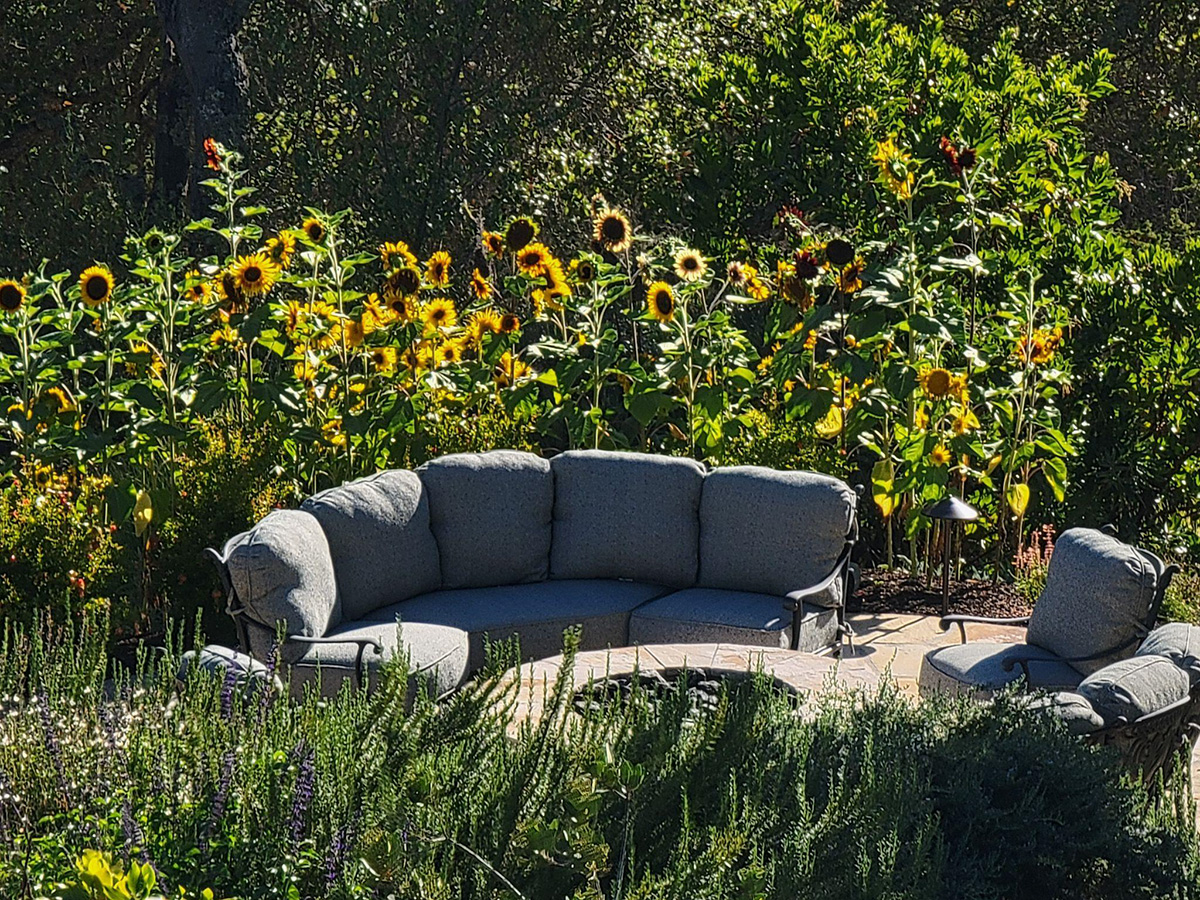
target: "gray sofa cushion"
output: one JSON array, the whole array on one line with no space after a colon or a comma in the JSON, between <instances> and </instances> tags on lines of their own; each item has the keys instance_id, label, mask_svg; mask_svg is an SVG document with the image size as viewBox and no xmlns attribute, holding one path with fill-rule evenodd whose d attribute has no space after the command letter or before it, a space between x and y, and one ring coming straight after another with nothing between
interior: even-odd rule
<instances>
[{"instance_id":1,"label":"gray sofa cushion","mask_svg":"<svg viewBox=\"0 0 1200 900\"><path fill-rule=\"evenodd\" d=\"M704 468L694 460L646 454L590 450L565 452L550 460L555 482L554 522L549 575L556 579L623 578L678 587L693 586L698 570L699 508Z\"/></svg>"},{"instance_id":2,"label":"gray sofa cushion","mask_svg":"<svg viewBox=\"0 0 1200 900\"><path fill-rule=\"evenodd\" d=\"M784 608L781 596L753 592L725 590L710 588L693 588L674 592L636 609L630 617L629 638L631 644L675 643L725 643L786 649L790 647L792 628L792 613ZM832 646L837 640L837 610L806 606L802 616L800 649L811 652Z\"/></svg>"},{"instance_id":3,"label":"gray sofa cushion","mask_svg":"<svg viewBox=\"0 0 1200 900\"><path fill-rule=\"evenodd\" d=\"M1066 658L1088 656L1124 644L1124 648L1093 661L1072 663L1083 675L1095 672L1110 662L1133 655L1138 641L1147 631L1146 621L1153 600L1157 579L1155 568L1149 560L1135 548L1097 530L1076 528L1064 532L1056 541L1047 576L1047 583L1032 612L1027 635L1027 641Z\"/></svg>"},{"instance_id":4,"label":"gray sofa cushion","mask_svg":"<svg viewBox=\"0 0 1200 900\"><path fill-rule=\"evenodd\" d=\"M376 611L370 618L443 625L461 629L470 635L469 667L473 672L485 663L485 639L503 640L517 634L524 659L546 658L563 652L563 630L576 625L582 626L581 649L588 650L627 645L629 612L665 591L661 586L635 582L600 579L560 580L488 588L439 590Z\"/></svg>"},{"instance_id":5,"label":"gray sofa cushion","mask_svg":"<svg viewBox=\"0 0 1200 900\"><path fill-rule=\"evenodd\" d=\"M1082 678L1080 673L1047 650L1026 644L1011 644L988 642L970 642L936 648L923 657L920 677L921 694L936 690L990 694L1024 677L1024 673L1018 664L1006 672L1004 662L1020 657L1029 659L1029 687L1053 690L1074 690Z\"/></svg>"},{"instance_id":6,"label":"gray sofa cushion","mask_svg":"<svg viewBox=\"0 0 1200 900\"><path fill-rule=\"evenodd\" d=\"M497 450L481 454L451 454L428 462L417 470L428 494L432 529L440 552L442 587L461 588L514 584L545 580L548 574L554 494L554 485L549 462L532 454L510 450Z\"/></svg>"},{"instance_id":7,"label":"gray sofa cushion","mask_svg":"<svg viewBox=\"0 0 1200 900\"><path fill-rule=\"evenodd\" d=\"M353 621L385 605L440 587L441 576L438 546L430 528L429 503L418 474L405 470L389 470L327 490L304 501L301 508L316 517L326 535L336 577L343 621Z\"/></svg>"},{"instance_id":8,"label":"gray sofa cushion","mask_svg":"<svg viewBox=\"0 0 1200 900\"><path fill-rule=\"evenodd\" d=\"M833 571L853 521L857 497L851 487L832 477L801 471L778 471L753 465L715 469L704 479L700 509L700 562L698 582L699 586L781 595L818 583ZM813 601L836 606L842 599L838 590Z\"/></svg>"},{"instance_id":9,"label":"gray sofa cushion","mask_svg":"<svg viewBox=\"0 0 1200 900\"><path fill-rule=\"evenodd\" d=\"M1188 696L1190 685L1187 673L1166 657L1146 655L1117 661L1090 675L1079 684L1078 692L1087 698L1106 724L1112 724L1123 718L1126 722L1132 722L1145 715L1162 709Z\"/></svg>"},{"instance_id":10,"label":"gray sofa cushion","mask_svg":"<svg viewBox=\"0 0 1200 900\"><path fill-rule=\"evenodd\" d=\"M395 620L387 621L346 623L332 630L326 637L371 638L383 645L384 653L378 656L369 646L363 656L370 686L375 686L377 673L384 662L393 657L401 647L407 653L412 678L430 680L435 695L440 696L456 688L464 682L468 674L468 641L466 633L458 629L437 625L409 623L398 626ZM352 683L356 676L355 665L359 644L343 643L289 647L292 694L299 695L310 684L316 686L323 696L333 696L348 679Z\"/></svg>"},{"instance_id":11,"label":"gray sofa cushion","mask_svg":"<svg viewBox=\"0 0 1200 900\"><path fill-rule=\"evenodd\" d=\"M226 543L223 553L233 587L249 616L272 631L279 620L286 621L287 633L315 637L341 622L342 612L337 596L334 568L325 534L315 518L307 512L292 510L274 510L247 532L236 536Z\"/></svg>"},{"instance_id":12,"label":"gray sofa cushion","mask_svg":"<svg viewBox=\"0 0 1200 900\"><path fill-rule=\"evenodd\" d=\"M1135 656L1152 655L1159 655L1169 659L1187 672L1193 685L1200 681L1200 627L1179 622L1172 622L1154 629L1138 648Z\"/></svg>"}]
</instances>

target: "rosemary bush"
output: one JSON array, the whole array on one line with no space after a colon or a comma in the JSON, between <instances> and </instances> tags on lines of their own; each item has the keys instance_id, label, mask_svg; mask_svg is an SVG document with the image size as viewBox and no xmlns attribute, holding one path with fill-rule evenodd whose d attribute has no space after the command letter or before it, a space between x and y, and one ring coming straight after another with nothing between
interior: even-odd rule
<instances>
[{"instance_id":1,"label":"rosemary bush","mask_svg":"<svg viewBox=\"0 0 1200 900\"><path fill-rule=\"evenodd\" d=\"M230 898L687 898L1192 897L1198 879L1190 808L1175 791L1156 801L1122 780L1110 754L1086 748L1053 722L1003 698L992 709L951 701L913 706L886 685L877 694L831 695L801 706L763 677L727 684L715 708L696 709L683 692L650 704L637 690L629 703L613 700L588 717L575 713L569 680L546 686L548 713L536 722L513 723L514 688L501 675L513 648L496 648L490 670L442 705L411 691L402 659L393 663L375 695L348 690L334 700L293 702L197 673L183 686L175 685L179 633L161 654L142 653L135 671L117 672L106 655L103 622L72 631L8 631L0 657L0 686L6 710L0 728L0 892L7 897L50 898L180 896Z\"/></svg>"}]
</instances>

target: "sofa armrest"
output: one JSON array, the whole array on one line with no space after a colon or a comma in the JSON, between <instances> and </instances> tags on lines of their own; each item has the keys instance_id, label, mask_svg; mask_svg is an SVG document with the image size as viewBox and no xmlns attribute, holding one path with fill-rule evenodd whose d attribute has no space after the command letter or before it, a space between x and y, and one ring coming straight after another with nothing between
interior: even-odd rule
<instances>
[{"instance_id":1,"label":"sofa armrest","mask_svg":"<svg viewBox=\"0 0 1200 900\"><path fill-rule=\"evenodd\" d=\"M363 663L363 659L366 649L370 646L375 656L382 656L384 648L380 642L368 637L309 637L296 635L286 637L284 643L294 643L310 645L345 644L356 644L358 648L355 660L355 675L359 686L366 684L366 674Z\"/></svg>"},{"instance_id":2,"label":"sofa armrest","mask_svg":"<svg viewBox=\"0 0 1200 900\"><path fill-rule=\"evenodd\" d=\"M940 630L944 632L949 630L952 625L957 625L960 631L961 643L967 643L967 637L965 625L969 623L1027 627L1030 620L1029 616L1004 618L985 617L955 614L946 616L940 618L939 625Z\"/></svg>"},{"instance_id":3,"label":"sofa armrest","mask_svg":"<svg viewBox=\"0 0 1200 900\"><path fill-rule=\"evenodd\" d=\"M838 620L838 637L834 652L840 654L842 637L853 637L845 618L845 609L852 583L856 581L855 568L850 561L855 541L853 532L848 538L830 573L817 583L788 593L783 600L784 609L792 613L792 626L791 649L798 650L804 605L807 600L824 594L836 583L840 581L843 589L839 600L835 607Z\"/></svg>"}]
</instances>

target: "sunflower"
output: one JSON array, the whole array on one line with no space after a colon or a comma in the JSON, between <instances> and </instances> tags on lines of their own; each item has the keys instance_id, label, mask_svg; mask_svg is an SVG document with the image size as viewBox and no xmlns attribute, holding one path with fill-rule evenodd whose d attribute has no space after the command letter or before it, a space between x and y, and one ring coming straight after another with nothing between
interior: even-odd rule
<instances>
[{"instance_id":1,"label":"sunflower","mask_svg":"<svg viewBox=\"0 0 1200 900\"><path fill-rule=\"evenodd\" d=\"M81 298L87 305L95 307L103 304L111 299L111 293L115 283L112 275L106 267L94 265L83 271L80 277Z\"/></svg>"},{"instance_id":2,"label":"sunflower","mask_svg":"<svg viewBox=\"0 0 1200 900\"><path fill-rule=\"evenodd\" d=\"M489 300L493 292L492 286L486 277L482 274L478 268L475 268L472 275L471 284L472 291L477 299L484 302Z\"/></svg>"},{"instance_id":3,"label":"sunflower","mask_svg":"<svg viewBox=\"0 0 1200 900\"><path fill-rule=\"evenodd\" d=\"M438 366L457 363L462 360L465 349L464 341L460 339L445 341L435 352L435 359Z\"/></svg>"},{"instance_id":4,"label":"sunflower","mask_svg":"<svg viewBox=\"0 0 1200 900\"><path fill-rule=\"evenodd\" d=\"M539 316L543 308L547 307L553 310L563 310L563 299L571 297L571 288L565 283L559 282L551 283L549 287L533 291L531 297L534 303L536 312Z\"/></svg>"},{"instance_id":5,"label":"sunflower","mask_svg":"<svg viewBox=\"0 0 1200 900\"><path fill-rule=\"evenodd\" d=\"M395 371L398 355L396 348L388 346L372 348L370 355L372 364L377 372L385 375L390 374Z\"/></svg>"},{"instance_id":6,"label":"sunflower","mask_svg":"<svg viewBox=\"0 0 1200 900\"><path fill-rule=\"evenodd\" d=\"M686 282L695 282L701 279L707 271L707 264L703 257L698 251L691 249L682 249L674 256L674 266L677 277Z\"/></svg>"},{"instance_id":7,"label":"sunflower","mask_svg":"<svg viewBox=\"0 0 1200 900\"><path fill-rule=\"evenodd\" d=\"M351 319L345 321L342 327L342 332L347 347L354 348L361 346L365 339L366 335L366 329L362 321Z\"/></svg>"},{"instance_id":8,"label":"sunflower","mask_svg":"<svg viewBox=\"0 0 1200 900\"><path fill-rule=\"evenodd\" d=\"M594 222L594 240L606 250L613 253L619 253L628 249L632 244L632 230L628 219L620 209L610 208L603 208L596 215Z\"/></svg>"},{"instance_id":9,"label":"sunflower","mask_svg":"<svg viewBox=\"0 0 1200 900\"><path fill-rule=\"evenodd\" d=\"M840 267L845 267L854 261L855 257L854 248L847 240L836 238L826 244L826 257L831 264Z\"/></svg>"},{"instance_id":10,"label":"sunflower","mask_svg":"<svg viewBox=\"0 0 1200 900\"><path fill-rule=\"evenodd\" d=\"M746 285L749 279L750 274L755 271L754 268L743 262L735 261L729 264L727 270L727 279L732 286L738 287L742 287Z\"/></svg>"},{"instance_id":11,"label":"sunflower","mask_svg":"<svg viewBox=\"0 0 1200 900\"><path fill-rule=\"evenodd\" d=\"M519 268L524 274L533 277L541 276L545 268L553 257L547 248L541 242L533 242L516 252L516 261Z\"/></svg>"},{"instance_id":12,"label":"sunflower","mask_svg":"<svg viewBox=\"0 0 1200 900\"><path fill-rule=\"evenodd\" d=\"M238 332L227 324L214 331L210 337L210 343L215 349L223 345L233 348L239 347L242 343Z\"/></svg>"},{"instance_id":13,"label":"sunflower","mask_svg":"<svg viewBox=\"0 0 1200 900\"><path fill-rule=\"evenodd\" d=\"M666 324L672 320L675 312L675 301L673 293L667 282L659 281L650 286L647 293L647 309L661 323Z\"/></svg>"},{"instance_id":14,"label":"sunflower","mask_svg":"<svg viewBox=\"0 0 1200 900\"><path fill-rule=\"evenodd\" d=\"M286 333L293 337L305 319L306 312L303 306L299 302L292 300L283 309L283 313Z\"/></svg>"},{"instance_id":15,"label":"sunflower","mask_svg":"<svg viewBox=\"0 0 1200 900\"><path fill-rule=\"evenodd\" d=\"M952 426L954 433L959 436L966 435L980 427L980 422L978 418L969 407L964 407L958 410L953 421Z\"/></svg>"},{"instance_id":16,"label":"sunflower","mask_svg":"<svg viewBox=\"0 0 1200 900\"><path fill-rule=\"evenodd\" d=\"M863 261L859 259L845 266L836 277L837 289L844 294L853 294L862 289L862 282L861 277L864 266Z\"/></svg>"},{"instance_id":17,"label":"sunflower","mask_svg":"<svg viewBox=\"0 0 1200 900\"><path fill-rule=\"evenodd\" d=\"M325 422L322 426L322 437L330 444L336 447L344 447L347 442L346 436L342 432L342 417L335 417Z\"/></svg>"},{"instance_id":18,"label":"sunflower","mask_svg":"<svg viewBox=\"0 0 1200 900\"><path fill-rule=\"evenodd\" d=\"M504 240L504 236L498 233L485 230L481 236L481 247L485 254L492 258L498 259L503 257L505 249Z\"/></svg>"},{"instance_id":19,"label":"sunflower","mask_svg":"<svg viewBox=\"0 0 1200 900\"><path fill-rule=\"evenodd\" d=\"M504 388L512 386L530 374L530 367L523 361L516 357L509 351L505 351L498 362L493 373L493 378L497 387Z\"/></svg>"},{"instance_id":20,"label":"sunflower","mask_svg":"<svg viewBox=\"0 0 1200 900\"><path fill-rule=\"evenodd\" d=\"M766 282L759 277L757 270L752 267L747 267L750 272L745 289L748 295L753 299L757 301L764 301L770 296L770 289Z\"/></svg>"},{"instance_id":21,"label":"sunflower","mask_svg":"<svg viewBox=\"0 0 1200 900\"><path fill-rule=\"evenodd\" d=\"M940 467L948 465L952 458L951 450L943 445L939 444L931 452L929 458L930 463L935 466Z\"/></svg>"},{"instance_id":22,"label":"sunflower","mask_svg":"<svg viewBox=\"0 0 1200 900\"><path fill-rule=\"evenodd\" d=\"M421 272L414 266L407 265L396 270L389 275L386 281L384 290L385 294L392 294L406 296L415 296L419 291L421 284Z\"/></svg>"},{"instance_id":23,"label":"sunflower","mask_svg":"<svg viewBox=\"0 0 1200 900\"><path fill-rule=\"evenodd\" d=\"M53 470L49 465L37 466L34 473L34 481L39 490L45 491L50 488L54 481Z\"/></svg>"},{"instance_id":24,"label":"sunflower","mask_svg":"<svg viewBox=\"0 0 1200 900\"><path fill-rule=\"evenodd\" d=\"M362 317L362 323L365 333L369 335L378 329L390 324L396 320L397 316L393 311L381 305L377 294L372 293L364 305Z\"/></svg>"},{"instance_id":25,"label":"sunflower","mask_svg":"<svg viewBox=\"0 0 1200 900\"><path fill-rule=\"evenodd\" d=\"M21 308L25 300L26 292L23 286L14 280L2 280L0 284L0 310L6 313L12 313Z\"/></svg>"},{"instance_id":26,"label":"sunflower","mask_svg":"<svg viewBox=\"0 0 1200 900\"><path fill-rule=\"evenodd\" d=\"M307 238L311 243L319 245L324 241L326 234L326 228L323 222L319 219L315 217L309 217L303 221L301 228Z\"/></svg>"},{"instance_id":27,"label":"sunflower","mask_svg":"<svg viewBox=\"0 0 1200 900\"><path fill-rule=\"evenodd\" d=\"M509 334L518 330L521 326L520 318L516 314L510 313L505 313L500 319L499 332Z\"/></svg>"},{"instance_id":28,"label":"sunflower","mask_svg":"<svg viewBox=\"0 0 1200 900\"><path fill-rule=\"evenodd\" d=\"M943 398L949 396L954 388L954 378L945 368L936 367L922 371L918 377L919 383L926 394L934 398Z\"/></svg>"},{"instance_id":29,"label":"sunflower","mask_svg":"<svg viewBox=\"0 0 1200 900\"><path fill-rule=\"evenodd\" d=\"M385 292L385 303L392 316L392 320L406 324L417 320L420 314L418 303L413 295L390 292Z\"/></svg>"},{"instance_id":30,"label":"sunflower","mask_svg":"<svg viewBox=\"0 0 1200 900\"><path fill-rule=\"evenodd\" d=\"M138 341L131 344L129 350L131 358L125 362L125 372L131 376L146 375L160 376L164 368L162 360L154 349L143 341Z\"/></svg>"},{"instance_id":31,"label":"sunflower","mask_svg":"<svg viewBox=\"0 0 1200 900\"><path fill-rule=\"evenodd\" d=\"M571 261L570 266L570 271L574 276L576 281L580 284L587 284L593 281L596 276L596 269L594 264L590 260L579 258Z\"/></svg>"},{"instance_id":32,"label":"sunflower","mask_svg":"<svg viewBox=\"0 0 1200 900\"><path fill-rule=\"evenodd\" d=\"M295 236L289 231L284 230L275 237L268 240L265 247L266 253L279 268L284 269L289 266L296 247Z\"/></svg>"},{"instance_id":33,"label":"sunflower","mask_svg":"<svg viewBox=\"0 0 1200 900\"><path fill-rule=\"evenodd\" d=\"M439 298L431 301L422 308L420 313L421 319L427 331L443 328L452 328L457 322L457 311L452 300L445 298Z\"/></svg>"},{"instance_id":34,"label":"sunflower","mask_svg":"<svg viewBox=\"0 0 1200 900\"><path fill-rule=\"evenodd\" d=\"M511 252L518 252L537 237L539 229L536 223L526 215L514 218L508 225L503 238L503 242Z\"/></svg>"},{"instance_id":35,"label":"sunflower","mask_svg":"<svg viewBox=\"0 0 1200 900\"><path fill-rule=\"evenodd\" d=\"M445 251L436 251L429 259L426 264L426 274L430 282L437 287L445 287L449 282L449 269L451 262L450 254Z\"/></svg>"},{"instance_id":36,"label":"sunflower","mask_svg":"<svg viewBox=\"0 0 1200 900\"><path fill-rule=\"evenodd\" d=\"M60 414L76 410L76 406L64 389L57 386L44 390L43 397L53 404L55 408L55 412Z\"/></svg>"},{"instance_id":37,"label":"sunflower","mask_svg":"<svg viewBox=\"0 0 1200 900\"><path fill-rule=\"evenodd\" d=\"M280 275L280 270L273 260L266 254L256 253L248 256L240 256L230 270L240 291L249 298L267 293Z\"/></svg>"},{"instance_id":38,"label":"sunflower","mask_svg":"<svg viewBox=\"0 0 1200 900\"><path fill-rule=\"evenodd\" d=\"M899 199L908 200L912 198L915 181L915 175L913 171L913 161L911 155L899 148L893 136L877 145L873 158L879 167L882 180L886 188Z\"/></svg>"},{"instance_id":39,"label":"sunflower","mask_svg":"<svg viewBox=\"0 0 1200 900\"><path fill-rule=\"evenodd\" d=\"M810 280L817 277L820 273L821 267L812 252L808 250L796 251L793 267L796 277L803 280Z\"/></svg>"},{"instance_id":40,"label":"sunflower","mask_svg":"<svg viewBox=\"0 0 1200 900\"><path fill-rule=\"evenodd\" d=\"M502 319L499 313L489 307L474 312L469 319L466 328L466 335L469 342L478 346L482 341L483 335L489 333L497 333L501 330Z\"/></svg>"},{"instance_id":41,"label":"sunflower","mask_svg":"<svg viewBox=\"0 0 1200 900\"><path fill-rule=\"evenodd\" d=\"M217 171L221 170L221 153L224 148L220 145L211 137L204 139L203 146L203 150L205 154L206 165L211 169Z\"/></svg>"},{"instance_id":42,"label":"sunflower","mask_svg":"<svg viewBox=\"0 0 1200 900\"><path fill-rule=\"evenodd\" d=\"M1041 365L1049 362L1053 357L1061 344L1063 332L1061 327L1057 327L1052 330L1038 329L1032 333L1031 338L1023 337L1018 341L1015 352L1016 356L1030 364Z\"/></svg>"},{"instance_id":43,"label":"sunflower","mask_svg":"<svg viewBox=\"0 0 1200 900\"><path fill-rule=\"evenodd\" d=\"M183 292L186 298L197 303L206 303L211 302L213 290L210 284L202 280L199 271L191 270L185 277L186 286Z\"/></svg>"},{"instance_id":44,"label":"sunflower","mask_svg":"<svg viewBox=\"0 0 1200 900\"><path fill-rule=\"evenodd\" d=\"M416 346L409 346L400 354L399 361L402 366L410 372L414 372L422 367L421 355Z\"/></svg>"},{"instance_id":45,"label":"sunflower","mask_svg":"<svg viewBox=\"0 0 1200 900\"><path fill-rule=\"evenodd\" d=\"M405 267L417 267L418 259L411 251L406 242L400 241L383 243L379 248L379 253L384 269L389 271L394 268Z\"/></svg>"}]
</instances>

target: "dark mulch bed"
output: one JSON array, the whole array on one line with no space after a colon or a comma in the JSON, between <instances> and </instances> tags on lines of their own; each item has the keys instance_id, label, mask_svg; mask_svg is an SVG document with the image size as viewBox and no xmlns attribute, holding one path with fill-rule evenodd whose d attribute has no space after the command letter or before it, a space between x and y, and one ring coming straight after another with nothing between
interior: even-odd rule
<instances>
[{"instance_id":1,"label":"dark mulch bed","mask_svg":"<svg viewBox=\"0 0 1200 900\"><path fill-rule=\"evenodd\" d=\"M924 579L912 579L907 572L871 570L863 572L861 588L847 603L847 611L851 613L897 613L939 615L941 611L941 580L936 573L927 589ZM1016 591L1012 585L1000 582L994 584L989 580L968 580L951 583L949 607L951 613L993 617L1013 617L1029 615L1031 607Z\"/></svg>"}]
</instances>

